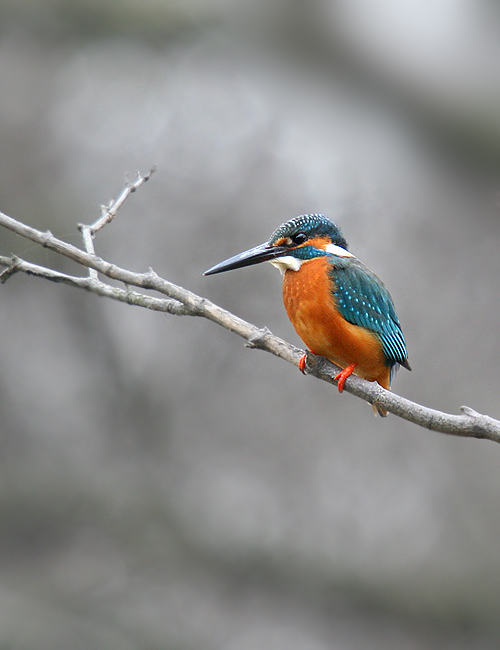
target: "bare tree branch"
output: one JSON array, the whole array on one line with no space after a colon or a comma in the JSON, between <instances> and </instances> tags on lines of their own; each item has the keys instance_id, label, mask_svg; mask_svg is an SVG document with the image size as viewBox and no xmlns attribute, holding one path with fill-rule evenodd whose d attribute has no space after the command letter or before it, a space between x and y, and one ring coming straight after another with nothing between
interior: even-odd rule
<instances>
[{"instance_id":1,"label":"bare tree branch","mask_svg":"<svg viewBox=\"0 0 500 650\"><path fill-rule=\"evenodd\" d=\"M89 274L82 277L65 274L31 263L16 256L0 256L0 265L5 267L0 276L0 282L4 283L15 274L19 272L54 282L60 282L132 305L172 314L204 317L245 339L248 347L267 351L297 366L303 351L275 336L266 328L259 328L227 311L212 302L160 277L151 268L145 273L136 273L119 267L95 255L93 240L96 233L113 219L127 198L151 176L153 168L147 176L138 175L135 181L127 184L116 200L101 208L101 217L92 225L78 225L84 241L84 250L56 238L49 231L41 232L0 212L0 226L70 259L89 270ZM476 412L468 407L462 406L460 415L449 414L422 406L384 389L376 383L368 382L353 375L346 381L345 390L360 398L419 426L435 431L458 436L488 439L500 444L500 421ZM340 369L324 358L308 353L306 368L308 373L322 380L335 384L334 378ZM98 274L125 284L125 289L113 286L99 279ZM128 289L131 286L156 292L166 297L160 298Z\"/></svg>"},{"instance_id":2,"label":"bare tree branch","mask_svg":"<svg viewBox=\"0 0 500 650\"><path fill-rule=\"evenodd\" d=\"M101 216L92 224L88 225L82 224L78 224L78 228L82 234L85 250L90 254L95 255L93 240L96 233L113 220L116 216L120 208L129 196L150 179L151 175L156 171L156 167L152 167L147 175L143 176L137 171L135 182L131 182L127 181L122 191L117 199L113 199L106 205L101 205ZM96 269L89 268L89 277L97 279L98 275Z\"/></svg>"}]
</instances>

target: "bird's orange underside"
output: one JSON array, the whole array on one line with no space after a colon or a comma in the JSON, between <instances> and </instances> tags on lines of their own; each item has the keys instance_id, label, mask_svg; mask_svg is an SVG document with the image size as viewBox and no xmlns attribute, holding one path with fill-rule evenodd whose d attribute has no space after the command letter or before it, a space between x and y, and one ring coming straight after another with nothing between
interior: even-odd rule
<instances>
[{"instance_id":1,"label":"bird's orange underside","mask_svg":"<svg viewBox=\"0 0 500 650\"><path fill-rule=\"evenodd\" d=\"M288 316L299 336L310 350L317 355L323 356L343 368L356 363L355 374L370 381L376 381L385 388L390 389L390 368L386 365L380 339L370 331L347 322L338 311L332 291L332 282L328 274L328 260L323 256L303 263L298 271L286 270L283 282L283 299Z\"/></svg>"}]
</instances>

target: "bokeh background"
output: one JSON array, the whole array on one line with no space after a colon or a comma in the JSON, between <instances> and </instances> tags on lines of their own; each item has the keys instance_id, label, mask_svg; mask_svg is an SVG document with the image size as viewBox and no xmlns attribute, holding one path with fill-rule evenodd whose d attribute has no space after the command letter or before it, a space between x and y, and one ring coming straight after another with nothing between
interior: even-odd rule
<instances>
[{"instance_id":1,"label":"bokeh background","mask_svg":"<svg viewBox=\"0 0 500 650\"><path fill-rule=\"evenodd\" d=\"M0 288L0 647L18 650L383 650L489 650L500 646L500 449L488 442L463 440L421 430L394 417L375 419L369 406L264 353L245 349L241 340L207 321L160 315L19 275ZM268 264L204 279L201 272L216 262L265 240L278 224L302 212L324 212L340 224L355 254L383 278L393 295L406 335L413 372L400 371L394 390L431 407L455 413L463 403L499 419L500 233L500 5L490 0L275 0L71 0L4 0L0 5L0 210L80 246L76 223L96 220L100 206L119 193L127 172L159 170L96 239L98 255L136 271L149 268L299 345L281 304L280 277ZM6 232L0 232L0 251L73 272L76 267Z\"/></svg>"}]
</instances>

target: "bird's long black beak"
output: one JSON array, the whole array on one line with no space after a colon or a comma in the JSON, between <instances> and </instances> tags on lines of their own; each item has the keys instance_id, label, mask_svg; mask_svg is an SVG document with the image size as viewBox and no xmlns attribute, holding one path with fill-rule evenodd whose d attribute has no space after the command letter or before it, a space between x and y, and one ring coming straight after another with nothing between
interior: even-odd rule
<instances>
[{"instance_id":1,"label":"bird's long black beak","mask_svg":"<svg viewBox=\"0 0 500 650\"><path fill-rule=\"evenodd\" d=\"M262 244L228 259L216 265L205 271L203 275L206 276L230 270L252 265L279 257L286 253L288 249L283 246L274 246L267 242Z\"/></svg>"}]
</instances>

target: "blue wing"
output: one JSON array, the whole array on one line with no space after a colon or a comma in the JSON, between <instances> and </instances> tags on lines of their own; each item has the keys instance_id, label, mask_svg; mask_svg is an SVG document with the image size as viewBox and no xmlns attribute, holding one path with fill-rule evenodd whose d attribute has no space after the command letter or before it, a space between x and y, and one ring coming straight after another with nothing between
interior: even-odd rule
<instances>
[{"instance_id":1,"label":"blue wing","mask_svg":"<svg viewBox=\"0 0 500 650\"><path fill-rule=\"evenodd\" d=\"M348 322L365 328L374 332L380 337L387 363L391 366L398 363L408 368L407 351L404 336L390 295L384 284L367 268L355 258L344 258L332 255L332 267L330 274L333 281L333 292L336 298L339 311Z\"/></svg>"}]
</instances>

